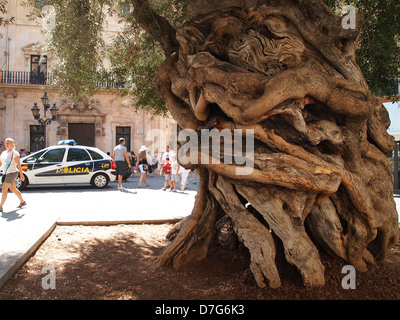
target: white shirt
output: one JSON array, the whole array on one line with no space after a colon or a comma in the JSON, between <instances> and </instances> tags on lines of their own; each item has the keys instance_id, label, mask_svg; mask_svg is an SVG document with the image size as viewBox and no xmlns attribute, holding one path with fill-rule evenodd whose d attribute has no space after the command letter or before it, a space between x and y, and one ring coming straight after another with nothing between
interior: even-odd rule
<instances>
[{"instance_id":1,"label":"white shirt","mask_svg":"<svg viewBox=\"0 0 400 320\"><path fill-rule=\"evenodd\" d=\"M164 163L167 157L168 158L169 158L170 161L172 161L172 157L176 155L175 154L173 151L168 151L170 152L164 152L163 156L162 157L161 162Z\"/></svg>"},{"instance_id":2,"label":"white shirt","mask_svg":"<svg viewBox=\"0 0 400 320\"><path fill-rule=\"evenodd\" d=\"M172 174L177 174L179 168L179 172L181 171L180 168L180 166L177 161L173 161L171 164L172 168Z\"/></svg>"},{"instance_id":3,"label":"white shirt","mask_svg":"<svg viewBox=\"0 0 400 320\"><path fill-rule=\"evenodd\" d=\"M3 173L7 170L7 174L8 173L18 172L17 165L15 161L15 157L20 156L19 152L15 151L17 150L11 150L13 151L9 152L6 150L2 152L0 157L2 165ZM12 160L11 158L12 156Z\"/></svg>"}]
</instances>

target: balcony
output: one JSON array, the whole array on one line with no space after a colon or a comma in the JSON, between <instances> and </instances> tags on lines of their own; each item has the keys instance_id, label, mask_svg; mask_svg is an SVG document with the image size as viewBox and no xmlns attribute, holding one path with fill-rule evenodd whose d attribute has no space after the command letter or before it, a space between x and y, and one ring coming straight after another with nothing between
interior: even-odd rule
<instances>
[{"instance_id":1,"label":"balcony","mask_svg":"<svg viewBox=\"0 0 400 320\"><path fill-rule=\"evenodd\" d=\"M1 84L34 85L53 85L53 77L51 73L43 74L44 73L39 74L30 72L18 71L1 71L1 75L0 82Z\"/></svg>"},{"instance_id":2,"label":"balcony","mask_svg":"<svg viewBox=\"0 0 400 320\"><path fill-rule=\"evenodd\" d=\"M0 71L0 84L21 85L41 85L50 86L54 84L54 78L52 73L39 73L41 74L36 73L21 71ZM96 85L101 88L107 89L124 88L124 82L116 82L112 79L105 81L96 81Z\"/></svg>"}]
</instances>

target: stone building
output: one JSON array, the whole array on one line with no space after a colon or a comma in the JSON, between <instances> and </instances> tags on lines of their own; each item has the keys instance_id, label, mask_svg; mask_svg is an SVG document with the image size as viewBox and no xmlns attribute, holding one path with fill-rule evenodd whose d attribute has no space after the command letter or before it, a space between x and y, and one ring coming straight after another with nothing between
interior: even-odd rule
<instances>
[{"instance_id":1,"label":"stone building","mask_svg":"<svg viewBox=\"0 0 400 320\"><path fill-rule=\"evenodd\" d=\"M111 152L120 137L124 137L127 141L126 145L129 151L137 152L142 145L154 145L153 140L160 140L160 152L169 139L169 135L175 124L172 118L155 117L142 111L136 112L130 107L121 107L124 103L124 98L117 98L116 94L108 90L102 89L91 98L88 105L76 105L69 99L60 95L58 88L52 85L52 65L56 60L52 57L43 56L39 46L43 41L42 28L40 24L27 18L28 8L24 7L21 0L10 0L7 10L9 15L15 18L15 22L0 28L0 67L1 71L0 92L0 150L4 149L3 143L5 138L11 137L15 140L17 149L24 149L31 152L41 149L46 146L57 144L59 140L70 139L75 139L78 144L84 145L95 146L106 152ZM31 110L35 102L40 110L40 115L43 116L43 107L41 99L46 92L51 106L55 103L58 110L58 118L47 126L42 126L33 116ZM118 21L118 17L110 17L103 37L107 38L120 32L121 25ZM46 116L51 117L49 109Z\"/></svg>"}]
</instances>

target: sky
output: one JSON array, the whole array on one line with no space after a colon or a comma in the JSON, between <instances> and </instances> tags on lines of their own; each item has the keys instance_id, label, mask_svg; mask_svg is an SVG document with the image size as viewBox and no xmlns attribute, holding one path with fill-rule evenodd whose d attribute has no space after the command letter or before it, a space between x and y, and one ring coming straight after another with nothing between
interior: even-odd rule
<instances>
[{"instance_id":1,"label":"sky","mask_svg":"<svg viewBox=\"0 0 400 320\"><path fill-rule=\"evenodd\" d=\"M396 140L399 141L400 139L400 102L396 102L394 103L390 102L388 103L384 103L384 105L388 111L391 122L391 124L387 131L390 134L395 135Z\"/></svg>"}]
</instances>

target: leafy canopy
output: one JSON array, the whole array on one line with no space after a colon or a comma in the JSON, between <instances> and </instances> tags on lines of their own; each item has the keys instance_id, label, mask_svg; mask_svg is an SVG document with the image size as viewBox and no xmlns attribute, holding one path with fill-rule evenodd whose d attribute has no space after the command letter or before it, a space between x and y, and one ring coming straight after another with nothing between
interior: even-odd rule
<instances>
[{"instance_id":1,"label":"leafy canopy","mask_svg":"<svg viewBox=\"0 0 400 320\"><path fill-rule=\"evenodd\" d=\"M364 24L357 47L357 61L360 66L372 92L378 95L385 96L392 96L398 94L397 89L397 85L399 76L400 60L400 25L398 22L400 19L400 1L396 0L344 0L346 1L325 0L325 3L331 7L333 11L340 14L343 8L348 5L354 6L358 12L364 16Z\"/></svg>"}]
</instances>

